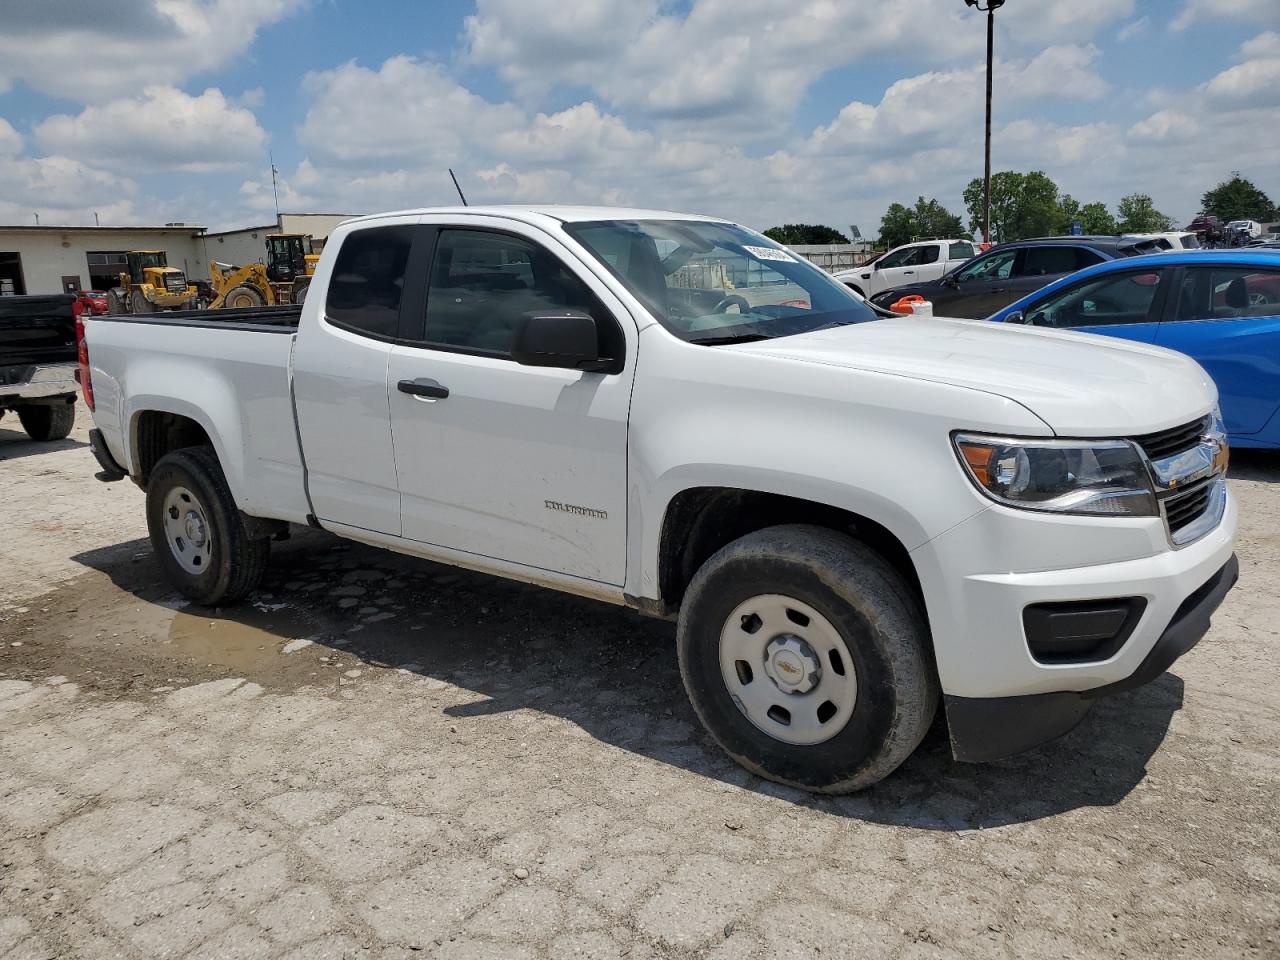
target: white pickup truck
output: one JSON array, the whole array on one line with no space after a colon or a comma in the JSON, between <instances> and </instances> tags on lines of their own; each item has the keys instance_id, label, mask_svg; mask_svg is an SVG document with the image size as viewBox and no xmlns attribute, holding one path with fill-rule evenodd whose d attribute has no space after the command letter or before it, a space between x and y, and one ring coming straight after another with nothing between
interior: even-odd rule
<instances>
[{"instance_id":1,"label":"white pickup truck","mask_svg":"<svg viewBox=\"0 0 1280 960\"><path fill-rule=\"evenodd\" d=\"M129 476L146 491L146 516L159 563L180 591L199 604L227 603L250 592L265 568L271 538L300 523L389 549L578 594L678 620L678 658L689 697L712 736L746 768L777 781L822 792L856 791L885 777L914 751L943 701L955 756L972 761L1005 756L1069 731L1097 697L1154 679L1199 639L1238 573L1232 545L1237 513L1225 485L1226 452L1213 383L1191 359L1150 346L1003 324L884 316L825 274L754 231L714 219L611 208L476 207L396 213L348 221L330 235L304 307L274 320L213 313L87 319L80 377L97 422L91 440L105 480Z\"/></svg>"},{"instance_id":2,"label":"white pickup truck","mask_svg":"<svg viewBox=\"0 0 1280 960\"><path fill-rule=\"evenodd\" d=\"M894 248L867 265L833 274L835 278L868 299L884 290L903 285L937 279L975 256L977 252L972 241L963 239L943 239L914 242Z\"/></svg>"}]
</instances>

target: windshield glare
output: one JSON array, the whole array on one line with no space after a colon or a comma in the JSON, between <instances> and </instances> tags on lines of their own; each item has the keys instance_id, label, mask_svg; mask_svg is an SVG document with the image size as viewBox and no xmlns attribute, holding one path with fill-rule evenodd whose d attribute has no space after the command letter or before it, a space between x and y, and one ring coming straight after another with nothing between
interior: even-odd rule
<instances>
[{"instance_id":1,"label":"windshield glare","mask_svg":"<svg viewBox=\"0 0 1280 960\"><path fill-rule=\"evenodd\" d=\"M877 313L841 283L773 241L735 224L678 220L572 222L564 227L640 299L668 331L690 342L711 343L773 338L877 319Z\"/></svg>"}]
</instances>

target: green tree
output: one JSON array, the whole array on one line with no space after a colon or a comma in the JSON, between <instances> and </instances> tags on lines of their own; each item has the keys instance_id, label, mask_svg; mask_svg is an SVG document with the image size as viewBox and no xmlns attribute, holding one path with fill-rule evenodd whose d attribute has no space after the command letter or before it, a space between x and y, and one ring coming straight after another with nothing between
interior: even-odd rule
<instances>
[{"instance_id":1,"label":"green tree","mask_svg":"<svg viewBox=\"0 0 1280 960\"><path fill-rule=\"evenodd\" d=\"M1069 194L1063 194L1058 203L1058 216L1054 232L1061 234L1069 234L1072 223L1078 218L1081 206L1079 202Z\"/></svg>"},{"instance_id":2,"label":"green tree","mask_svg":"<svg viewBox=\"0 0 1280 960\"><path fill-rule=\"evenodd\" d=\"M787 245L837 244L846 244L850 242L847 237L838 231L825 225L795 224L786 224L780 227L772 227L764 231L764 235L779 243Z\"/></svg>"},{"instance_id":3,"label":"green tree","mask_svg":"<svg viewBox=\"0 0 1280 960\"><path fill-rule=\"evenodd\" d=\"M1173 220L1154 208L1153 202L1150 196L1143 194L1132 194L1121 198L1118 207L1118 232L1127 233L1159 232L1169 230L1173 224Z\"/></svg>"},{"instance_id":4,"label":"green tree","mask_svg":"<svg viewBox=\"0 0 1280 960\"><path fill-rule=\"evenodd\" d=\"M1238 171L1232 171L1232 177L1202 195L1202 208L1205 213L1217 216L1225 222L1249 219L1265 222L1280 218L1280 212L1266 194L1250 181L1242 177Z\"/></svg>"},{"instance_id":5,"label":"green tree","mask_svg":"<svg viewBox=\"0 0 1280 960\"><path fill-rule=\"evenodd\" d=\"M1013 171L1002 171L994 174L991 181L991 225L993 241L1005 241L1053 234L1059 223L1061 214L1056 183L1040 170L1025 174ZM981 230L983 222L983 180L975 177L964 190L963 196L972 229Z\"/></svg>"},{"instance_id":6,"label":"green tree","mask_svg":"<svg viewBox=\"0 0 1280 960\"><path fill-rule=\"evenodd\" d=\"M912 208L892 202L882 218L880 230L880 243L890 248L921 238L944 238L957 237L964 234L963 222L960 217L952 213L935 199L927 199L920 195Z\"/></svg>"},{"instance_id":7,"label":"green tree","mask_svg":"<svg viewBox=\"0 0 1280 960\"><path fill-rule=\"evenodd\" d=\"M1092 202L1081 207L1078 214L1083 233L1089 235L1113 235L1119 232L1116 220L1103 203L1099 202Z\"/></svg>"}]
</instances>

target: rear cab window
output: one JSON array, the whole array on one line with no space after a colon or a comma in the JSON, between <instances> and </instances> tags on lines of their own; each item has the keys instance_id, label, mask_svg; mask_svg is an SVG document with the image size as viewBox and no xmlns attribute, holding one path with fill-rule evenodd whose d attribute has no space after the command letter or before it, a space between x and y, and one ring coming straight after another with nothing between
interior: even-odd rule
<instances>
[{"instance_id":1,"label":"rear cab window","mask_svg":"<svg viewBox=\"0 0 1280 960\"><path fill-rule=\"evenodd\" d=\"M329 282L325 310L326 319L335 326L379 339L395 339L399 333L399 312L415 229L411 223L354 230L346 236L338 253Z\"/></svg>"}]
</instances>

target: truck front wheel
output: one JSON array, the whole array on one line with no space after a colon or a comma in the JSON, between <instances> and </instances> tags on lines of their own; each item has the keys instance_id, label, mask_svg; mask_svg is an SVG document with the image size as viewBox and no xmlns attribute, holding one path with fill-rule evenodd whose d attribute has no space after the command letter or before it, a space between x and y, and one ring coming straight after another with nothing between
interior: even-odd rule
<instances>
[{"instance_id":1,"label":"truck front wheel","mask_svg":"<svg viewBox=\"0 0 1280 960\"><path fill-rule=\"evenodd\" d=\"M66 438L74 426L75 408L73 403L54 403L52 404L31 404L17 407L18 415L23 428L32 440L41 441L54 441Z\"/></svg>"},{"instance_id":2,"label":"truck front wheel","mask_svg":"<svg viewBox=\"0 0 1280 960\"><path fill-rule=\"evenodd\" d=\"M150 537L157 559L169 580L183 595L197 603L210 606L239 601L257 585L264 574L270 550L270 540L250 538L213 449L206 446L181 449L165 456L154 467L147 486L146 510Z\"/></svg>"},{"instance_id":3,"label":"truck front wheel","mask_svg":"<svg viewBox=\"0 0 1280 960\"><path fill-rule=\"evenodd\" d=\"M701 567L688 589L680 615L677 644L682 676L696 713L723 749L744 767L771 780L810 791L846 793L872 786L897 768L921 742L937 709L938 687L928 653L928 627L920 606L904 579L882 556L847 535L817 526L785 525L754 532L722 548Z\"/></svg>"}]
</instances>

